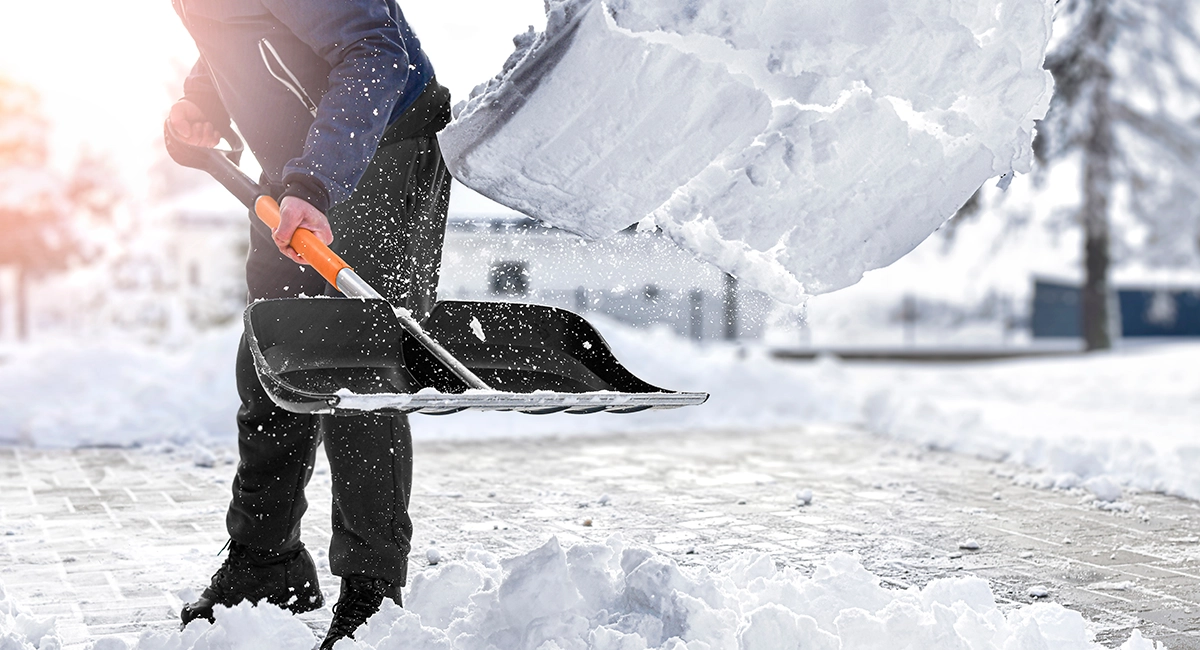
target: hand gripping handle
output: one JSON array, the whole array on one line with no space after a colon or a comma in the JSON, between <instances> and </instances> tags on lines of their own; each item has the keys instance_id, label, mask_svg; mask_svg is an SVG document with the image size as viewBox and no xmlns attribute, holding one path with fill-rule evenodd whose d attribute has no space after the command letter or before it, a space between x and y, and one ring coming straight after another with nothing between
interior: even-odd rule
<instances>
[{"instance_id":1,"label":"hand gripping handle","mask_svg":"<svg viewBox=\"0 0 1200 650\"><path fill-rule=\"evenodd\" d=\"M207 172L229 190L246 206L253 209L260 220L274 231L279 225L281 219L279 204L264 192L262 187L254 182L236 166L244 149L241 139L231 129L221 134L230 145L229 151L186 144L168 120L164 123L164 139L168 153L179 164ZM297 229L290 243L292 247L332 285L340 290L337 279L340 271L351 267L306 229Z\"/></svg>"},{"instance_id":2,"label":"hand gripping handle","mask_svg":"<svg viewBox=\"0 0 1200 650\"><path fill-rule=\"evenodd\" d=\"M289 244L334 287L343 290L338 285L338 277L342 270L352 268L318 238L313 232L300 227L295 232ZM279 204L270 196L258 196L254 206L255 212L259 219L274 231L279 226L281 219Z\"/></svg>"}]
</instances>

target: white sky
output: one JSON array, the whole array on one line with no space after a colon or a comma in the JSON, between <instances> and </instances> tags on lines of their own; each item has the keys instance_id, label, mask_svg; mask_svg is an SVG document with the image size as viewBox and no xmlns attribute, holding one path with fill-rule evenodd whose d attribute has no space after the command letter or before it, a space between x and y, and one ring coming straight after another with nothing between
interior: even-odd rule
<instances>
[{"instance_id":1,"label":"white sky","mask_svg":"<svg viewBox=\"0 0 1200 650\"><path fill-rule=\"evenodd\" d=\"M195 58L195 48L172 9L170 0L69 0L5 0L0 9L0 74L32 85L40 92L46 113L53 125L53 154L57 165L66 168L84 148L109 154L118 164L127 186L136 193L144 188L147 167L160 147L161 124L171 103L176 99L183 76ZM472 87L495 74L512 50L512 36L532 26L544 28L543 0L399 0L432 59L440 81L451 89L457 100L465 98Z\"/></svg>"}]
</instances>

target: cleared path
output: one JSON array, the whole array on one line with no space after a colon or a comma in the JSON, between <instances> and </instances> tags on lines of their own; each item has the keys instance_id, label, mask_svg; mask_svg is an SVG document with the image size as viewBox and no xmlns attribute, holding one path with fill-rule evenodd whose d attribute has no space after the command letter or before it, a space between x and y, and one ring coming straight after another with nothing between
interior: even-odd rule
<instances>
[{"instance_id":1,"label":"cleared path","mask_svg":"<svg viewBox=\"0 0 1200 650\"><path fill-rule=\"evenodd\" d=\"M418 444L413 514L417 524L412 570L421 571L431 544L448 560L477 547L508 555L532 549L553 534L565 543L602 540L615 533L675 558L681 565L714 565L749 548L770 552L779 563L807 570L833 551L859 552L867 568L898 588L966 572L988 578L1000 599L1013 603L1034 601L1031 591L1078 610L1095 623L1099 641L1117 646L1134 626L1172 648L1200 650L1200 504L1153 494L1129 495L1118 511L1100 509L1086 493L1040 490L1015 485L1011 466L888 442L846 429L809 428L778 431ZM219 563L233 450L218 450L212 467L209 453L167 448L138 450L96 449L61 451L0 448L0 579L11 597L38 616L55 616L67 648L82 648L91 640L110 634L133 640L143 629L174 625L181 600L190 599ZM324 547L328 541L328 473L321 465L309 491L312 508L305 524L306 541L325 572ZM304 617L321 630L330 614L327 609ZM336 597L336 581L325 575L323 585L331 603ZM811 489L813 502L804 506L796 493ZM978 541L979 551L959 549L966 540Z\"/></svg>"}]
</instances>

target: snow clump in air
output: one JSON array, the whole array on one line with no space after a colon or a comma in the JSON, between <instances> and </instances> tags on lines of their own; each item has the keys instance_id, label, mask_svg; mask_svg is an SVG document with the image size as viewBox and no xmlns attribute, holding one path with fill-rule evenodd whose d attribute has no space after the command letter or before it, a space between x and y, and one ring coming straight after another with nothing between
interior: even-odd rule
<instances>
[{"instance_id":1,"label":"snow clump in air","mask_svg":"<svg viewBox=\"0 0 1200 650\"><path fill-rule=\"evenodd\" d=\"M625 548L618 536L601 545L578 545L563 550L555 539L524 555L502 560L484 551L470 551L464 560L443 563L412 576L403 610L386 599L382 609L336 650L708 650L759 650L868 648L921 648L927 650L1050 648L1057 650L1098 650L1081 614L1047 602L1000 610L986 580L970 577L935 580L922 589L888 590L851 555L831 555L808 578L791 569L779 569L768 554L748 554L711 571L680 568L672 559L645 550ZM218 609L216 627L197 621L181 633L142 639L139 650L241 647L217 644L217 635L254 634L261 650L308 647L302 624L286 620L275 607ZM1159 647L1135 634L1121 650L1154 650ZM256 628L247 625L256 611L261 618Z\"/></svg>"},{"instance_id":2,"label":"snow clump in air","mask_svg":"<svg viewBox=\"0 0 1200 650\"><path fill-rule=\"evenodd\" d=\"M790 304L856 283L865 271L885 266L905 255L955 213L986 180L1031 169L1033 124L1047 112L1054 82L1042 65L1051 30L1052 0L827 0L800 2L752 0L550 0L546 32L517 37L518 48L497 78L478 87L440 138L454 177L486 196L550 224L596 239L638 223L657 227L687 249L756 288Z\"/></svg>"}]
</instances>

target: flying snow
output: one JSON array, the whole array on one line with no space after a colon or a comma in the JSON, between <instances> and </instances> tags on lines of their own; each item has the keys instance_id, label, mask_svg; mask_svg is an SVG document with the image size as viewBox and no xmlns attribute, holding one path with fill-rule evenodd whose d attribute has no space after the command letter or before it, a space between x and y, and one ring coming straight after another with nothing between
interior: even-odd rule
<instances>
[{"instance_id":1,"label":"flying snow","mask_svg":"<svg viewBox=\"0 0 1200 650\"><path fill-rule=\"evenodd\" d=\"M1033 124L1047 111L1054 82L1043 66L1054 4L1048 0L848 0L836 2L775 2L768 0L551 0L546 32L517 38L518 48L497 78L477 88L440 139L455 177L484 195L545 222L596 239L640 222L657 226L684 247L750 285L790 303L856 283L865 271L888 265L910 251L951 216L988 178L1031 169Z\"/></svg>"}]
</instances>

